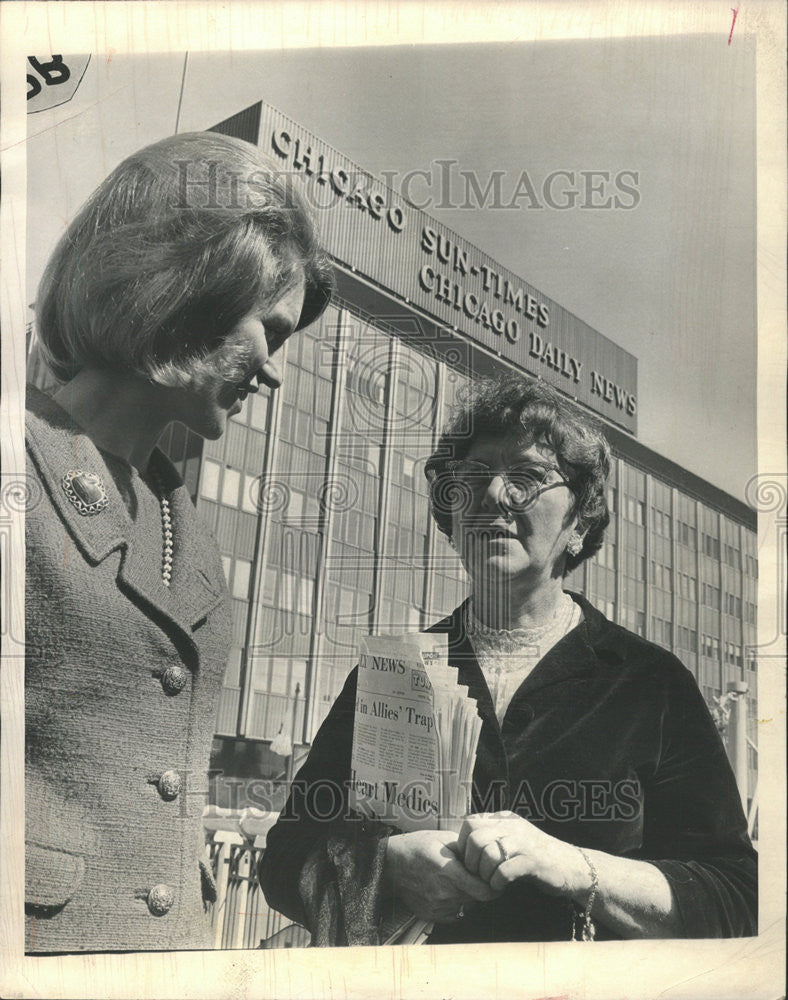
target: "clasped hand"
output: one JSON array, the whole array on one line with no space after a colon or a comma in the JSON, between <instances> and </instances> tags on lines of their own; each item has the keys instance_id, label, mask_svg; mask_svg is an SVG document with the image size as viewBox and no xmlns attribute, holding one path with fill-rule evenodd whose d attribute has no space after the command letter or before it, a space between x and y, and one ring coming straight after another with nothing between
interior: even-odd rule
<instances>
[{"instance_id":1,"label":"clasped hand","mask_svg":"<svg viewBox=\"0 0 788 1000\"><path fill-rule=\"evenodd\" d=\"M421 919L443 922L459 919L460 907L477 902L487 902L498 897L512 881L527 877L549 894L566 893L573 862L571 846L555 839L513 812L472 814L464 822L458 835L446 830L424 830L390 837L387 846L385 877L389 893L398 897Z\"/></svg>"},{"instance_id":2,"label":"clasped hand","mask_svg":"<svg viewBox=\"0 0 788 1000\"><path fill-rule=\"evenodd\" d=\"M481 878L495 891L503 891L510 883L522 878L527 878L548 894L567 894L572 892L577 866L577 852L574 847L547 834L525 819L510 811L502 811L495 813L480 813L467 817L460 831L456 849L468 872Z\"/></svg>"},{"instance_id":3,"label":"clasped hand","mask_svg":"<svg viewBox=\"0 0 788 1000\"><path fill-rule=\"evenodd\" d=\"M443 922L459 919L460 908L473 903L485 903L500 896L509 884L521 878L528 878L546 892L555 895L571 892L573 877L577 864L574 847L547 834L515 813L506 811L494 813L477 813L464 820L458 836L448 830L419 830L390 837L387 846L385 876L389 893L398 897L421 919Z\"/></svg>"},{"instance_id":4,"label":"clasped hand","mask_svg":"<svg viewBox=\"0 0 788 1000\"><path fill-rule=\"evenodd\" d=\"M419 918L434 922L448 922L459 919L461 907L472 902L487 902L499 895L482 878L467 871L457 852L457 834L446 830L423 830L388 837L384 874L388 895L401 901Z\"/></svg>"}]
</instances>

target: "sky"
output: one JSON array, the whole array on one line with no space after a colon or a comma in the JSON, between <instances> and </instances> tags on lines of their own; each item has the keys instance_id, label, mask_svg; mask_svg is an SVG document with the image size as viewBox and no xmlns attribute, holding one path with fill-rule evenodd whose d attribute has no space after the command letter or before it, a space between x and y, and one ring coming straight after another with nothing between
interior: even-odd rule
<instances>
[{"instance_id":1,"label":"sky","mask_svg":"<svg viewBox=\"0 0 788 1000\"><path fill-rule=\"evenodd\" d=\"M375 175L393 174L395 188L409 170L427 171L413 178L410 194L417 201L433 197L427 211L638 358L638 438L648 446L741 499L756 469L755 132L754 43L744 35L729 47L723 34L529 43L302 50L94 57L70 105L29 117L29 232L36 238L29 252L29 288L64 222L105 173L136 147L174 131L205 128L263 98ZM440 188L438 160L454 160L453 183L470 170L484 187L497 171L506 205L525 172L536 196L510 207L462 208L463 188ZM608 195L587 196L581 179L587 171L608 171L613 195L617 175L636 192L621 199L627 208L589 207ZM555 175L552 207L543 185L558 170L575 176ZM580 192L573 205L563 192L573 187Z\"/></svg>"}]
</instances>

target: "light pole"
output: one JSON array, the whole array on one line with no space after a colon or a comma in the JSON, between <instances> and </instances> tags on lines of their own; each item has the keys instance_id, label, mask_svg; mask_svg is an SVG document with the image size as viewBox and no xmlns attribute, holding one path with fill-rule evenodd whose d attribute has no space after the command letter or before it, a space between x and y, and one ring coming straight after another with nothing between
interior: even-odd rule
<instances>
[{"instance_id":1,"label":"light pole","mask_svg":"<svg viewBox=\"0 0 788 1000\"><path fill-rule=\"evenodd\" d=\"M748 684L743 681L731 681L727 686L731 701L726 737L726 748L739 790L745 814L748 808L747 713L747 700Z\"/></svg>"},{"instance_id":2,"label":"light pole","mask_svg":"<svg viewBox=\"0 0 788 1000\"><path fill-rule=\"evenodd\" d=\"M294 767L294 761L296 737L297 717L297 706L300 693L300 682L297 681L293 699L291 727L291 749L287 764L286 778L288 786L292 783Z\"/></svg>"}]
</instances>

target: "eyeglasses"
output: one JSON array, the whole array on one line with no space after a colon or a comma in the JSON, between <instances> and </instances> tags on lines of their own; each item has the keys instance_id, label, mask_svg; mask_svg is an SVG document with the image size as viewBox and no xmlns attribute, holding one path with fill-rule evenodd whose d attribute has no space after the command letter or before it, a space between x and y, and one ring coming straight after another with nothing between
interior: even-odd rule
<instances>
[{"instance_id":1,"label":"eyeglasses","mask_svg":"<svg viewBox=\"0 0 788 1000\"><path fill-rule=\"evenodd\" d=\"M524 510L531 506L543 493L555 488L565 486L571 489L569 480L560 468L554 465L541 465L527 464L504 470L493 469L483 463L470 460L450 460L444 466L455 489L444 492L451 509L466 506L469 499L478 500L486 491L493 478L500 476L507 492L508 500L517 510ZM549 481L552 476L559 476L558 481Z\"/></svg>"}]
</instances>

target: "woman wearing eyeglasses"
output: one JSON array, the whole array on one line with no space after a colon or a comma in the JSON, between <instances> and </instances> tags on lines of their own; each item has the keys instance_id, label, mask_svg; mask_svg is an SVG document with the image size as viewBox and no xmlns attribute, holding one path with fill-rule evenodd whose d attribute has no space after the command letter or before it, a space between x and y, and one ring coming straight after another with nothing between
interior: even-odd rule
<instances>
[{"instance_id":1,"label":"woman wearing eyeglasses","mask_svg":"<svg viewBox=\"0 0 788 1000\"><path fill-rule=\"evenodd\" d=\"M756 860L734 780L713 721L692 676L672 654L610 622L581 597L564 591L565 574L599 550L609 518L605 494L610 449L595 423L542 383L514 375L478 385L443 435L426 467L433 516L461 557L473 589L468 601L429 631L448 633L449 659L477 702L483 722L474 771L472 812L456 835L447 830L396 834L343 820L338 810L325 822L328 789L341 788L349 773L356 674L352 675L319 733L278 826L270 834L261 874L270 903L311 928L314 943L374 943L377 922L395 900L435 926L429 943L627 938L744 936L757 933Z\"/></svg>"}]
</instances>

